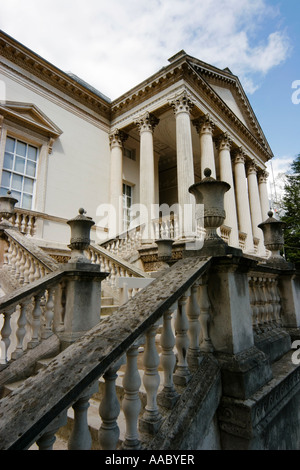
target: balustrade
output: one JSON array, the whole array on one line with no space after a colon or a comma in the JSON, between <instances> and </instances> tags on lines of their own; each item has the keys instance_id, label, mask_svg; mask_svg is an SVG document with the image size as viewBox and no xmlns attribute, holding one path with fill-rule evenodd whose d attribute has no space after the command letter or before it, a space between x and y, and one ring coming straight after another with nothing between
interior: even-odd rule
<instances>
[{"instance_id":1,"label":"balustrade","mask_svg":"<svg viewBox=\"0 0 300 470\"><path fill-rule=\"evenodd\" d=\"M2 353L1 360L2 364L6 364L11 360L15 360L22 356L27 348L31 349L37 346L42 340L47 338L53 334L54 304L54 300L56 289L54 285L48 288L38 289L33 293L27 294L25 290L20 302L12 302L11 306L0 310L2 319L0 321L2 325L0 336L2 344ZM4 303L7 297L2 297Z\"/></svg>"},{"instance_id":2,"label":"balustrade","mask_svg":"<svg viewBox=\"0 0 300 470\"><path fill-rule=\"evenodd\" d=\"M278 280L276 275L267 275L260 273L254 273L249 276L249 286L250 302L252 313L253 330L256 337L258 337L266 333L276 333L276 330L282 326L282 323L280 313L281 308L280 301L280 295L278 285Z\"/></svg>"}]
</instances>

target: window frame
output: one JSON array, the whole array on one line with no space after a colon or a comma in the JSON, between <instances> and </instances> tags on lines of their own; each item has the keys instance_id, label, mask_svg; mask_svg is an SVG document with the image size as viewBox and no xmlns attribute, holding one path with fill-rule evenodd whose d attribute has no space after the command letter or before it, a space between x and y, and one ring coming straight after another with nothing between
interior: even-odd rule
<instances>
[{"instance_id":1,"label":"window frame","mask_svg":"<svg viewBox=\"0 0 300 470\"><path fill-rule=\"evenodd\" d=\"M8 101L4 103L0 101L0 184L1 184L7 136L38 148L38 160L36 168L35 185L31 211L41 212L45 211L48 163L49 154L51 154L53 145L56 139L63 133L54 123L33 104ZM30 210L20 208L23 210Z\"/></svg>"},{"instance_id":2,"label":"window frame","mask_svg":"<svg viewBox=\"0 0 300 470\"><path fill-rule=\"evenodd\" d=\"M127 231L129 229L131 221L131 216L130 212L133 202L133 185L128 184L128 183L123 181L122 192L122 198L123 203L122 207L123 211L122 216L122 225L123 231ZM130 188L130 196L129 196L125 193L124 192L124 187L125 189ZM130 206L124 203L130 200ZM129 220L127 216L124 215L128 213L129 210Z\"/></svg>"},{"instance_id":3,"label":"window frame","mask_svg":"<svg viewBox=\"0 0 300 470\"><path fill-rule=\"evenodd\" d=\"M18 202L15 206L25 210L32 210L35 201L36 195L36 190L38 170L40 152L40 148L37 146L27 142L23 138L22 140L11 135L7 133L5 141L3 162L2 167L2 173L0 183L1 191L2 189L3 172L11 173L10 182L7 192L9 189L14 197L14 191L21 193L21 200L18 200ZM22 178L22 188L18 190L12 187L13 174ZM12 168L8 168L4 167L5 155L8 153L13 155L13 161ZM15 163L17 158L21 158L24 159L24 169L22 172L15 169ZM17 142L26 145L26 153L24 157L17 153ZM26 170L28 162L35 162L34 175L27 175ZM24 188L25 178L26 178L32 181L32 191L30 192ZM14 151L12 152L7 151L7 143L8 139L14 140ZM31 207L25 207L24 202L24 196L29 195L31 198ZM34 160L30 158L29 153L29 147L36 149L36 159ZM18 196L15 197L18 199Z\"/></svg>"}]
</instances>

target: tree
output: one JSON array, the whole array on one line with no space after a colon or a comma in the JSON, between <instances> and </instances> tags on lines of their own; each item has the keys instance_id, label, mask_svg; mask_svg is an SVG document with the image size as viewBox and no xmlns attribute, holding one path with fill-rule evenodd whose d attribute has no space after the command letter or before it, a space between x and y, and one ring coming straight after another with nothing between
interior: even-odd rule
<instances>
[{"instance_id":1,"label":"tree","mask_svg":"<svg viewBox=\"0 0 300 470\"><path fill-rule=\"evenodd\" d=\"M300 153L291 165L291 172L286 175L286 182L284 188L284 195L281 202L281 206L284 214L280 219L287 224L284 231L285 241L285 255L287 260L295 264L297 269L300 269Z\"/></svg>"}]
</instances>

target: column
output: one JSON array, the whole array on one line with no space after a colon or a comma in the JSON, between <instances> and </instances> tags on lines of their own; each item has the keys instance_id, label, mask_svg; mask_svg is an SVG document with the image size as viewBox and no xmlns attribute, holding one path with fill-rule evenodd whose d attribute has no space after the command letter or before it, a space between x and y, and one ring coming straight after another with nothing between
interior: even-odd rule
<instances>
[{"instance_id":1,"label":"column","mask_svg":"<svg viewBox=\"0 0 300 470\"><path fill-rule=\"evenodd\" d=\"M110 202L113 208L110 212L109 228L111 236L115 236L123 231L123 159L123 143L129 137L124 132L116 128L109 136L111 153L110 180Z\"/></svg>"},{"instance_id":2,"label":"column","mask_svg":"<svg viewBox=\"0 0 300 470\"><path fill-rule=\"evenodd\" d=\"M142 218L141 223L146 223L146 228L143 237L143 242L147 242L150 239L154 239L154 235L152 232L151 220L155 202L155 161L154 157L153 134L155 126L159 123L159 120L153 115L148 112L146 112L135 121L140 131L140 202L142 214Z\"/></svg>"},{"instance_id":3,"label":"column","mask_svg":"<svg viewBox=\"0 0 300 470\"><path fill-rule=\"evenodd\" d=\"M270 209L269 197L268 196L267 183L268 173L265 171L261 171L258 175L258 185L260 198L262 217L262 221L265 221L268 217L268 213Z\"/></svg>"},{"instance_id":4,"label":"column","mask_svg":"<svg viewBox=\"0 0 300 470\"><path fill-rule=\"evenodd\" d=\"M235 185L236 195L237 211L240 231L246 233L247 235L245 242L245 252L254 254L253 237L249 204L248 195L247 182L245 168L245 154L241 148L236 153L233 161L234 165Z\"/></svg>"},{"instance_id":5,"label":"column","mask_svg":"<svg viewBox=\"0 0 300 470\"><path fill-rule=\"evenodd\" d=\"M219 140L219 150L220 172L220 179L230 184L231 187L230 190L225 193L224 198L224 204L226 215L225 220L223 224L231 228L229 243L231 246L239 248L239 240L238 231L237 216L234 186L232 168L231 158L230 151L231 145L231 141L227 133L224 133Z\"/></svg>"},{"instance_id":6,"label":"column","mask_svg":"<svg viewBox=\"0 0 300 470\"><path fill-rule=\"evenodd\" d=\"M193 121L193 125L194 124L200 136L200 160L201 174L201 178L204 178L204 172L205 168L211 168L211 176L216 179L216 174L214 152L213 133L215 125L210 118L209 113L203 117L199 119Z\"/></svg>"},{"instance_id":7,"label":"column","mask_svg":"<svg viewBox=\"0 0 300 470\"><path fill-rule=\"evenodd\" d=\"M195 202L193 197L188 189L194 182L194 169L192 143L191 130L190 111L193 106L193 103L188 93L185 90L177 95L170 103L174 110L176 121L176 139L177 161L178 200L180 220L180 228L181 238L189 237L193 232L193 209Z\"/></svg>"},{"instance_id":8,"label":"column","mask_svg":"<svg viewBox=\"0 0 300 470\"><path fill-rule=\"evenodd\" d=\"M263 241L263 235L261 230L258 226L262 221L262 216L258 186L257 175L257 167L253 159L247 169L248 189L250 209L252 225L252 231L255 238L259 239L258 250L258 254L264 254L265 252L262 241Z\"/></svg>"}]
</instances>

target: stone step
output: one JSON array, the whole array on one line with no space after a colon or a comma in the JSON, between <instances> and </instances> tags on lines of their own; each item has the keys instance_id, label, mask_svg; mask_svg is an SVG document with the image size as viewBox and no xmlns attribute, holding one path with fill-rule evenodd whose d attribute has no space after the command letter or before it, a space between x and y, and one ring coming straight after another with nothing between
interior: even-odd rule
<instances>
[{"instance_id":1,"label":"stone step","mask_svg":"<svg viewBox=\"0 0 300 470\"><path fill-rule=\"evenodd\" d=\"M104 296L106 297L101 297L101 307L104 306L110 305L114 305L115 303L113 297Z\"/></svg>"},{"instance_id":2,"label":"stone step","mask_svg":"<svg viewBox=\"0 0 300 470\"><path fill-rule=\"evenodd\" d=\"M103 305L105 306L101 306L101 315L103 318L103 314L105 316L112 314L118 307L118 305Z\"/></svg>"}]
</instances>

